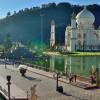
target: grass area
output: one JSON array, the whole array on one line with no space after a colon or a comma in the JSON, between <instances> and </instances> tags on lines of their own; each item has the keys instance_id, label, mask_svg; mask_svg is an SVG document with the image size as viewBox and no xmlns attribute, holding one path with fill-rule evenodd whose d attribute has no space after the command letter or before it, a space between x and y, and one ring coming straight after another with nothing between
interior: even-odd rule
<instances>
[{"instance_id":1,"label":"grass area","mask_svg":"<svg viewBox=\"0 0 100 100\"><path fill-rule=\"evenodd\" d=\"M0 45L0 53L4 48L4 46L2 45Z\"/></svg>"},{"instance_id":2,"label":"grass area","mask_svg":"<svg viewBox=\"0 0 100 100\"><path fill-rule=\"evenodd\" d=\"M73 52L69 53L66 53L66 55L75 56L100 56L100 52Z\"/></svg>"},{"instance_id":3,"label":"grass area","mask_svg":"<svg viewBox=\"0 0 100 100\"><path fill-rule=\"evenodd\" d=\"M52 55L61 55L65 56L63 55L76 56L100 56L100 52L53 52L55 51L52 52L48 51L50 52L46 51L48 52L43 52L43 54Z\"/></svg>"},{"instance_id":4,"label":"grass area","mask_svg":"<svg viewBox=\"0 0 100 100\"><path fill-rule=\"evenodd\" d=\"M43 54L48 55L64 55L58 52L50 51L49 52L47 51L45 52L43 52Z\"/></svg>"}]
</instances>

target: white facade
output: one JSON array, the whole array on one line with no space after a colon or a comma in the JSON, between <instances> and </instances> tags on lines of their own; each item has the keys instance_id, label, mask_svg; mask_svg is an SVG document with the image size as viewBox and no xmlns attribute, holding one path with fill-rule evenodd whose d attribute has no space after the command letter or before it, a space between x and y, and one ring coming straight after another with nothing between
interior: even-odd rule
<instances>
[{"instance_id":1,"label":"white facade","mask_svg":"<svg viewBox=\"0 0 100 100\"><path fill-rule=\"evenodd\" d=\"M53 47L55 44L55 21L53 19L51 22L51 31L50 36L51 34L50 39L50 47Z\"/></svg>"},{"instance_id":2,"label":"white facade","mask_svg":"<svg viewBox=\"0 0 100 100\"><path fill-rule=\"evenodd\" d=\"M84 8L81 12L78 13L76 17L75 18L75 14L72 15L71 24L71 26L67 26L66 28L65 35L65 47L67 51L100 51L100 27L99 29L95 29L93 25L93 24L95 20L95 18L93 14L85 7Z\"/></svg>"}]
</instances>

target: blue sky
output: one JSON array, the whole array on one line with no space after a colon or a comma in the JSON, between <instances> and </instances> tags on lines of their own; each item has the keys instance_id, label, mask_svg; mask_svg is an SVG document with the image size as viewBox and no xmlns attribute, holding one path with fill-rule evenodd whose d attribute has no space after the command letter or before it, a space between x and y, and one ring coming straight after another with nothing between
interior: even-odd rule
<instances>
[{"instance_id":1,"label":"blue sky","mask_svg":"<svg viewBox=\"0 0 100 100\"><path fill-rule=\"evenodd\" d=\"M6 17L6 14L9 10L12 14L14 11L17 11L21 9L28 8L35 6L41 6L41 4L44 4L52 2L57 2L55 3L64 2L68 2L72 4L78 4L82 5L93 4L100 4L100 0L0 0L0 18L4 17L5 15Z\"/></svg>"}]
</instances>

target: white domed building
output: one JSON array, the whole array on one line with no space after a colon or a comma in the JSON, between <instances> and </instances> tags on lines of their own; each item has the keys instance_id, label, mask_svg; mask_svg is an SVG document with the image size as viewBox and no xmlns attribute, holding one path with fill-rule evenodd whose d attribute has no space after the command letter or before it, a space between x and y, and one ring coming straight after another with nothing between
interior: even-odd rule
<instances>
[{"instance_id":1,"label":"white domed building","mask_svg":"<svg viewBox=\"0 0 100 100\"><path fill-rule=\"evenodd\" d=\"M84 9L75 16L74 12L72 15L71 24L71 26L67 26L66 28L65 35L65 47L67 51L72 51L70 52L77 51L100 51L100 29L95 29L94 27L95 17L85 6Z\"/></svg>"}]
</instances>

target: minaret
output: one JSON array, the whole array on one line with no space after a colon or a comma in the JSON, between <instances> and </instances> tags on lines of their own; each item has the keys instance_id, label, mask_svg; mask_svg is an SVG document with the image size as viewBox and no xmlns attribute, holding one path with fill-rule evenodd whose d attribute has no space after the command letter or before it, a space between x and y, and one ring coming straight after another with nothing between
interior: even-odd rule
<instances>
[{"instance_id":1,"label":"minaret","mask_svg":"<svg viewBox=\"0 0 100 100\"><path fill-rule=\"evenodd\" d=\"M71 26L72 28L76 28L76 15L73 11L71 21Z\"/></svg>"},{"instance_id":2,"label":"minaret","mask_svg":"<svg viewBox=\"0 0 100 100\"><path fill-rule=\"evenodd\" d=\"M51 22L51 27L50 40L50 48L54 46L55 44L55 21L53 19Z\"/></svg>"},{"instance_id":3,"label":"minaret","mask_svg":"<svg viewBox=\"0 0 100 100\"><path fill-rule=\"evenodd\" d=\"M71 25L71 36L70 47L70 51L75 51L76 49L76 17L75 13L72 14Z\"/></svg>"}]
</instances>

